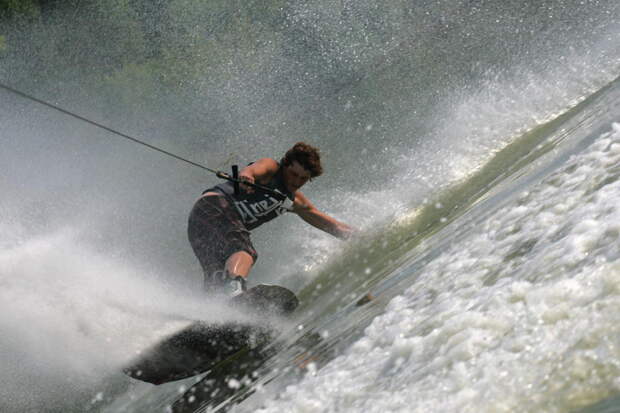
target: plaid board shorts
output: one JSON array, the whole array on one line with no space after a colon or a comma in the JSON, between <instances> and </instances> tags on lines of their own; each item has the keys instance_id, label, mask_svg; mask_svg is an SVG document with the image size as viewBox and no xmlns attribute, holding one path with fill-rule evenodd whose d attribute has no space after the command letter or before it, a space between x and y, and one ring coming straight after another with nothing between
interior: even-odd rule
<instances>
[{"instance_id":1,"label":"plaid board shorts","mask_svg":"<svg viewBox=\"0 0 620 413\"><path fill-rule=\"evenodd\" d=\"M205 277L205 288L210 290L209 285L224 274L226 260L233 254L240 251L244 251L251 255L255 263L257 258L257 253L252 244L249 231L245 227L238 213L228 199L222 194L216 195L205 195L197 200L190 213L188 223L188 239L203 269Z\"/></svg>"}]
</instances>

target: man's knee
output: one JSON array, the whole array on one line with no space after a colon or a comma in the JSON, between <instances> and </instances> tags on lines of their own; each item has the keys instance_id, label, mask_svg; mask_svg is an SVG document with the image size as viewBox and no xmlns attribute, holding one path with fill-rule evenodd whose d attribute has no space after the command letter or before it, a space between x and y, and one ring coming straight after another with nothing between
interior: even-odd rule
<instances>
[{"instance_id":1,"label":"man's knee","mask_svg":"<svg viewBox=\"0 0 620 413\"><path fill-rule=\"evenodd\" d=\"M226 264L226 269L229 273L246 277L251 269L254 263L254 257L246 251L237 251L228 257Z\"/></svg>"}]
</instances>

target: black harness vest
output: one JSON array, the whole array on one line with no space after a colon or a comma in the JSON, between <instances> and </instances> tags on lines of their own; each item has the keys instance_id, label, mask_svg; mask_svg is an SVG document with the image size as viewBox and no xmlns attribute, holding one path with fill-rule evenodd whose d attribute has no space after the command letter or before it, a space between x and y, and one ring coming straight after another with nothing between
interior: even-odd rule
<instances>
[{"instance_id":1,"label":"black harness vest","mask_svg":"<svg viewBox=\"0 0 620 413\"><path fill-rule=\"evenodd\" d=\"M222 192L233 204L241 217L242 221L248 230L252 230L265 223L272 220L286 212L291 210L293 203L294 195L287 190L284 181L282 167L280 167L272 179L265 186L281 194L277 199L274 195L255 189L253 193L248 193L242 190L236 196L234 192L234 185L231 181L216 185L212 190Z\"/></svg>"}]
</instances>

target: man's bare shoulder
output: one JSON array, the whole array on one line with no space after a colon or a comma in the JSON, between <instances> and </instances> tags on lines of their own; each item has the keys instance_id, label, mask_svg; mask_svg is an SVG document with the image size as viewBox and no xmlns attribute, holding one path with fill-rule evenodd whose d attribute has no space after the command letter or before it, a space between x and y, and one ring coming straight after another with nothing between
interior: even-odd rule
<instances>
[{"instance_id":1,"label":"man's bare shoulder","mask_svg":"<svg viewBox=\"0 0 620 413\"><path fill-rule=\"evenodd\" d=\"M293 207L293 212L298 213L303 213L309 211L312 207L313 209L313 205L310 201L300 190L295 192L295 197Z\"/></svg>"},{"instance_id":2,"label":"man's bare shoulder","mask_svg":"<svg viewBox=\"0 0 620 413\"><path fill-rule=\"evenodd\" d=\"M259 183L263 184L270 180L273 176L278 170L279 166L277 162L273 159L269 158L261 158L251 164L242 171L241 175L249 175L258 180Z\"/></svg>"},{"instance_id":3,"label":"man's bare shoulder","mask_svg":"<svg viewBox=\"0 0 620 413\"><path fill-rule=\"evenodd\" d=\"M271 158L261 158L254 162L254 165L258 165L257 164L270 170L277 170L279 167L279 163L275 160Z\"/></svg>"}]
</instances>

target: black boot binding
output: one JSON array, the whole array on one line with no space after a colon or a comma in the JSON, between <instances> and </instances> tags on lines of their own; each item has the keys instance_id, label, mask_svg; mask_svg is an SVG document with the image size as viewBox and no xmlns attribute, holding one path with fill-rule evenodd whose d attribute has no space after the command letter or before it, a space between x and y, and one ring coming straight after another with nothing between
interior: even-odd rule
<instances>
[{"instance_id":1,"label":"black boot binding","mask_svg":"<svg viewBox=\"0 0 620 413\"><path fill-rule=\"evenodd\" d=\"M225 285L223 289L223 293L230 298L232 298L241 294L247 290L246 281L244 277L237 275L226 273L228 274L228 278Z\"/></svg>"},{"instance_id":2,"label":"black boot binding","mask_svg":"<svg viewBox=\"0 0 620 413\"><path fill-rule=\"evenodd\" d=\"M231 274L227 271L219 271L205 278L204 288L207 293L219 295L224 295L230 298L237 296L246 291L247 289L245 278L239 275Z\"/></svg>"}]
</instances>

